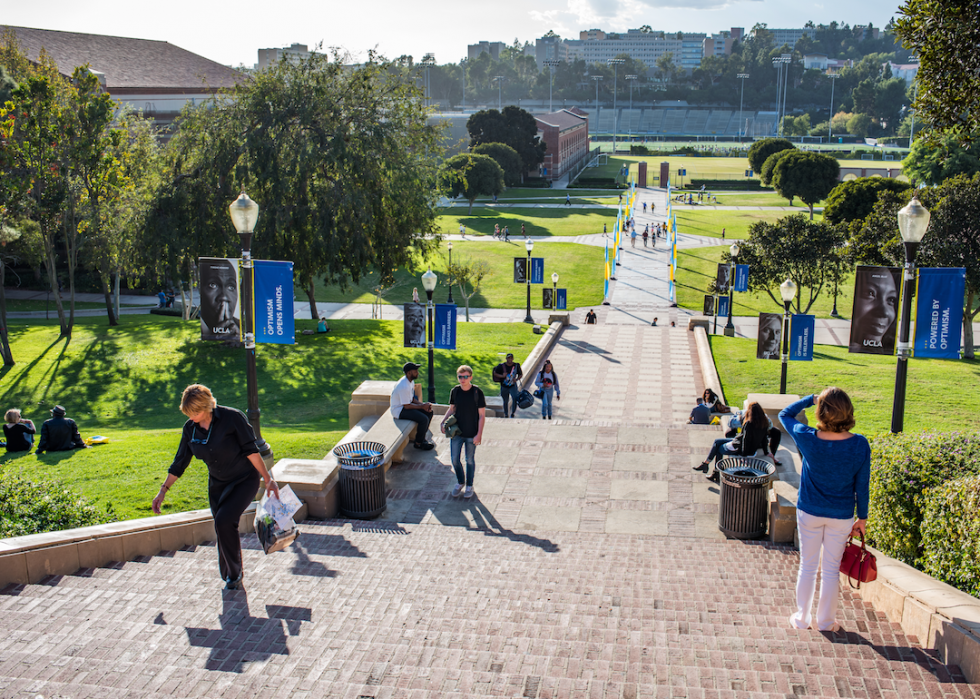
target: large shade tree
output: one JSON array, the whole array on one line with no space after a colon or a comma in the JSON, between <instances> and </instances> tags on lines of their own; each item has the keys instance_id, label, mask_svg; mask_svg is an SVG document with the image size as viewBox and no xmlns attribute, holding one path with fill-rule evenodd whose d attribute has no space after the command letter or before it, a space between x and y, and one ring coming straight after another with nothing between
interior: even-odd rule
<instances>
[{"instance_id":1,"label":"large shade tree","mask_svg":"<svg viewBox=\"0 0 980 699\"><path fill-rule=\"evenodd\" d=\"M798 197L809 207L810 219L813 220L813 206L828 196L838 182L840 167L838 161L833 157L817 153L798 151L794 151L780 158L773 168L772 185L780 195L792 202L794 197Z\"/></svg>"},{"instance_id":2,"label":"large shade tree","mask_svg":"<svg viewBox=\"0 0 980 699\"><path fill-rule=\"evenodd\" d=\"M504 172L495 160L489 156L472 153L463 153L452 157L445 162L440 174L440 187L445 194L451 197L462 196L469 202L468 213L472 211L472 205L478 196L500 195L504 188Z\"/></svg>"},{"instance_id":3,"label":"large shade tree","mask_svg":"<svg viewBox=\"0 0 980 699\"><path fill-rule=\"evenodd\" d=\"M467 129L471 137L470 148L485 143L503 143L514 149L521 158L524 174L533 169L543 162L547 146L540 139L536 120L530 113L510 104L499 111L494 109L484 110L473 114L467 121Z\"/></svg>"},{"instance_id":4,"label":"large shade tree","mask_svg":"<svg viewBox=\"0 0 980 699\"><path fill-rule=\"evenodd\" d=\"M896 179L880 177L862 177L840 183L834 187L827 198L823 212L825 220L833 224L841 224L862 220L870 214L882 191L903 192L911 188L911 184Z\"/></svg>"}]
</instances>

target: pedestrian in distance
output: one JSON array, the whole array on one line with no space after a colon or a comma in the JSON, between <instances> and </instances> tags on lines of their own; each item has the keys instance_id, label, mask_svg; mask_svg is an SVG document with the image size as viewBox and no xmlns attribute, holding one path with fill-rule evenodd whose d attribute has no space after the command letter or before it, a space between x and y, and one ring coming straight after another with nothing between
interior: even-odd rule
<instances>
[{"instance_id":1,"label":"pedestrian in distance","mask_svg":"<svg viewBox=\"0 0 980 699\"><path fill-rule=\"evenodd\" d=\"M558 378L550 359L546 359L541 369L538 373L535 379L535 384L541 391L541 407L542 419L548 420L552 419L552 407L555 396L560 400L560 387Z\"/></svg>"},{"instance_id":2,"label":"pedestrian in distance","mask_svg":"<svg viewBox=\"0 0 980 699\"><path fill-rule=\"evenodd\" d=\"M637 234L634 228L631 232L631 246L635 249L635 245L637 236Z\"/></svg>"},{"instance_id":3,"label":"pedestrian in distance","mask_svg":"<svg viewBox=\"0 0 980 699\"><path fill-rule=\"evenodd\" d=\"M654 317L654 318L651 324L653 327L657 327L658 325L658 317Z\"/></svg>"},{"instance_id":4,"label":"pedestrian in distance","mask_svg":"<svg viewBox=\"0 0 980 699\"><path fill-rule=\"evenodd\" d=\"M241 516L257 494L260 480L264 481L266 490L278 499L279 491L259 452L252 426L240 410L218 405L210 389L200 384L191 384L182 393L180 409L188 418L183 427L180 442L166 479L152 503L152 512L159 514L168 492L182 475L194 457L204 462L208 470L208 496L216 533L220 575L229 591L239 589L243 581L243 566L239 525Z\"/></svg>"},{"instance_id":5,"label":"pedestrian in distance","mask_svg":"<svg viewBox=\"0 0 980 699\"><path fill-rule=\"evenodd\" d=\"M450 417L455 417L459 433L450 439L451 460L458 484L452 489L452 496L456 497L463 493L464 498L472 498L474 494L475 460L476 447L481 444L486 416L486 402L484 394L480 388L472 384L473 369L467 365L461 365L457 370L458 385L452 389L449 402L449 407L442 422L443 432ZM465 473L462 463L462 456L465 451Z\"/></svg>"},{"instance_id":6,"label":"pedestrian in distance","mask_svg":"<svg viewBox=\"0 0 980 699\"><path fill-rule=\"evenodd\" d=\"M586 324L597 324L597 317L594 310L590 309L586 315L585 320Z\"/></svg>"},{"instance_id":7,"label":"pedestrian in distance","mask_svg":"<svg viewBox=\"0 0 980 699\"><path fill-rule=\"evenodd\" d=\"M65 451L88 447L80 435L78 427L74 420L66 417L66 409L59 404L50 410L52 417L42 424L40 439L36 451L38 455L44 452Z\"/></svg>"},{"instance_id":8,"label":"pedestrian in distance","mask_svg":"<svg viewBox=\"0 0 980 699\"><path fill-rule=\"evenodd\" d=\"M570 195L566 193L566 200L565 205L567 206L571 206Z\"/></svg>"},{"instance_id":9,"label":"pedestrian in distance","mask_svg":"<svg viewBox=\"0 0 980 699\"><path fill-rule=\"evenodd\" d=\"M817 630L836 632L841 628L837 622L839 567L848 540L854 535L865 536L870 494L870 445L864 436L849 432L855 425L853 405L847 394L840 388L828 387L818 396L811 395L792 403L780 412L779 419L796 444L802 457L801 475L797 509L797 521L800 540L800 565L796 588L797 610L790 618L790 625L799 630L813 627L812 605L815 592L817 571L822 557L822 579L815 623ZM816 428L800 423L794 416L815 405Z\"/></svg>"},{"instance_id":10,"label":"pedestrian in distance","mask_svg":"<svg viewBox=\"0 0 980 699\"><path fill-rule=\"evenodd\" d=\"M503 230L504 230L504 241L507 242L509 241L509 226L505 226Z\"/></svg>"},{"instance_id":11,"label":"pedestrian in distance","mask_svg":"<svg viewBox=\"0 0 980 699\"><path fill-rule=\"evenodd\" d=\"M603 225L603 237L607 237L607 225L605 222Z\"/></svg>"},{"instance_id":12,"label":"pedestrian in distance","mask_svg":"<svg viewBox=\"0 0 980 699\"><path fill-rule=\"evenodd\" d=\"M648 230L644 229L642 236L644 248L648 247L648 243L649 235Z\"/></svg>"},{"instance_id":13,"label":"pedestrian in distance","mask_svg":"<svg viewBox=\"0 0 980 699\"><path fill-rule=\"evenodd\" d=\"M500 228L499 224L495 224L494 227L493 237L494 239L498 239L500 235Z\"/></svg>"},{"instance_id":14,"label":"pedestrian in distance","mask_svg":"<svg viewBox=\"0 0 980 699\"><path fill-rule=\"evenodd\" d=\"M643 212L646 213L647 207L647 203L643 201L642 206Z\"/></svg>"},{"instance_id":15,"label":"pedestrian in distance","mask_svg":"<svg viewBox=\"0 0 980 699\"><path fill-rule=\"evenodd\" d=\"M527 237L525 224L523 223L522 222L521 228L521 232L523 237L526 239Z\"/></svg>"},{"instance_id":16,"label":"pedestrian in distance","mask_svg":"<svg viewBox=\"0 0 980 699\"><path fill-rule=\"evenodd\" d=\"M725 240L726 234L726 229L723 227L721 234L721 239L724 240Z\"/></svg>"},{"instance_id":17,"label":"pedestrian in distance","mask_svg":"<svg viewBox=\"0 0 980 699\"><path fill-rule=\"evenodd\" d=\"M5 412L5 422L3 426L3 431L6 443L5 448L8 453L23 452L29 451L32 446L36 429L32 421L23 417L19 408L12 408Z\"/></svg>"},{"instance_id":18,"label":"pedestrian in distance","mask_svg":"<svg viewBox=\"0 0 980 699\"><path fill-rule=\"evenodd\" d=\"M435 445L427 440L427 433L433 414L431 404L420 401L415 391L415 381L419 375L420 364L410 362L403 364L403 377L396 383L390 398L390 411L393 418L414 421L418 425L415 436L414 447L420 450L432 450Z\"/></svg>"},{"instance_id":19,"label":"pedestrian in distance","mask_svg":"<svg viewBox=\"0 0 980 699\"><path fill-rule=\"evenodd\" d=\"M520 364L515 362L513 353L508 353L504 362L499 364L493 369L492 378L494 382L500 384L500 392L503 402L504 417L514 418L518 407L517 402L519 391L518 383L523 377L523 372ZM511 400L514 402L508 411Z\"/></svg>"}]
</instances>

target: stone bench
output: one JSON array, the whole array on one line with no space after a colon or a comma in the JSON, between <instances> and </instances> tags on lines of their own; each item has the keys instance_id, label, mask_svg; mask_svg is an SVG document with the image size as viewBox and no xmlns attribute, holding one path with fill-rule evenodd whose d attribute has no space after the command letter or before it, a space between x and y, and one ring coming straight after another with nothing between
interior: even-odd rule
<instances>
[{"instance_id":1,"label":"stone bench","mask_svg":"<svg viewBox=\"0 0 980 699\"><path fill-rule=\"evenodd\" d=\"M556 322L561 324L561 326L565 327L570 325L570 314L566 312L550 313L548 322L549 326Z\"/></svg>"},{"instance_id":2,"label":"stone bench","mask_svg":"<svg viewBox=\"0 0 980 699\"><path fill-rule=\"evenodd\" d=\"M698 327L702 327L706 332L710 332L710 323L711 319L707 317L697 317L691 316L688 321L688 330L691 331Z\"/></svg>"}]
</instances>

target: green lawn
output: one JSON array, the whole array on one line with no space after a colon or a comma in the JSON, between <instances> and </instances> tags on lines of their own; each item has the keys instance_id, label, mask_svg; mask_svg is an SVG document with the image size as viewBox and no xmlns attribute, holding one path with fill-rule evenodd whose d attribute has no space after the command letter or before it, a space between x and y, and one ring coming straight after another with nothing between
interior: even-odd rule
<instances>
[{"instance_id":1,"label":"green lawn","mask_svg":"<svg viewBox=\"0 0 980 699\"><path fill-rule=\"evenodd\" d=\"M453 241L453 259L458 262L460 258L486 260L491 266L492 274L484 280L479 293L470 300L470 308L524 308L526 304L526 286L513 283L513 257L526 257L526 249L518 231L516 238L512 233L511 241ZM536 244L531 256L545 258L545 277L547 284L551 285L551 274L556 271L560 275L559 286L568 289L568 308L597 305L602 302L604 252L602 248L572 243L546 243ZM345 293L336 285L316 287L317 301L369 303L374 299L372 291L379 277L374 273L362 279L360 285L349 287ZM385 295L384 300L398 304L410 301L413 288L418 288L421 298L426 298L419 278L428 266L420 264L411 270L401 269L395 273L395 287ZM433 270L441 280L433 298L439 302L445 302L449 290L445 285L448 254L445 244L431 260ZM532 310L541 308L542 299L539 285L532 285ZM454 287L454 296L462 318L464 301ZM297 287L297 298L305 299L305 292Z\"/></svg>"},{"instance_id":2,"label":"green lawn","mask_svg":"<svg viewBox=\"0 0 980 699\"><path fill-rule=\"evenodd\" d=\"M791 205L787 199L774 192L750 193L742 193L732 194L721 191L712 193L717 199L717 206L753 206L782 207L791 206L808 212L808 207L796 197ZM825 202L821 201L814 206L823 206ZM706 204L710 207L715 204Z\"/></svg>"},{"instance_id":3,"label":"green lawn","mask_svg":"<svg viewBox=\"0 0 980 699\"><path fill-rule=\"evenodd\" d=\"M60 479L102 507L111 503L119 518L150 516L149 507L177 447L184 419L177 407L184 386L199 381L211 387L220 403L244 409L247 404L244 351L200 341L200 323L159 316L123 316L121 327L109 328L102 319L83 319L76 324L72 341L59 340L57 325L49 321L11 323L9 329L16 366L0 368L0 406L17 407L39 427L53 405L61 403L79 424L83 437L101 435L111 438L109 444L72 452L0 456L0 473L14 468L31 477ZM402 323L390 321L347 320L331 322L331 333L303 337L298 331L295 346L263 345L258 348L258 381L263 433L278 458L320 458L348 431L347 406L352 390L366 379L397 379L406 360L426 364L426 350L402 349ZM435 369L437 397L445 402L459 364L471 364L478 386L491 387L490 372L503 352L512 352L522 362L538 340L528 324L459 324L457 352L437 351ZM206 508L206 468L195 461L168 496L167 511ZM316 327L312 321L297 321L297 330Z\"/></svg>"},{"instance_id":4,"label":"green lawn","mask_svg":"<svg viewBox=\"0 0 980 699\"><path fill-rule=\"evenodd\" d=\"M674 209L677 219L679 233L721 238L722 227L726 232L726 239L747 239L749 227L759 221L774 222L796 212L789 211L720 211L707 207L703 209ZM816 213L815 220L822 219L822 214Z\"/></svg>"},{"instance_id":5,"label":"green lawn","mask_svg":"<svg viewBox=\"0 0 980 699\"><path fill-rule=\"evenodd\" d=\"M6 298L6 310L9 312L31 312L48 310L52 314L57 315L57 307L53 299L51 301L39 300L13 299ZM101 302L80 302L76 301L75 306L76 310L89 309L105 309L105 303ZM69 309L69 301L67 297L63 297L63 303L66 314ZM120 308L127 307L131 307L135 304L120 304Z\"/></svg>"},{"instance_id":6,"label":"green lawn","mask_svg":"<svg viewBox=\"0 0 980 699\"><path fill-rule=\"evenodd\" d=\"M813 362L789 362L787 377L787 393L802 395L816 393L833 384L845 390L854 402L857 423L855 431L867 435L888 431L890 427L896 365L895 357L858 354L849 354L846 347L816 345ZM963 408L961 386L976 386L980 379L980 361L913 359L909 363L904 427L906 431L933 430L945 431L962 430L977 431L976 416ZM709 337L727 402L740 408L748 393L779 393L781 362L772 360L756 360L756 341L715 335Z\"/></svg>"},{"instance_id":7,"label":"green lawn","mask_svg":"<svg viewBox=\"0 0 980 699\"><path fill-rule=\"evenodd\" d=\"M466 234L492 236L495 223L502 229L505 225L510 227L511 238L521 238L521 224L525 225L528 236L574 236L601 233L605 223L611 231L616 221L616 209L583 210L572 207L552 209L509 208L505 209L487 208L475 208L468 214L465 205L442 209L437 219L437 230L444 234L458 234L460 223L466 226Z\"/></svg>"},{"instance_id":8,"label":"green lawn","mask_svg":"<svg viewBox=\"0 0 980 699\"><path fill-rule=\"evenodd\" d=\"M728 251L728 246L720 246L678 251L677 300L679 307L698 310L703 308L703 298L707 291L709 282L716 278L718 264L722 261L721 254ZM782 305L773 301L765 292L736 292L734 296L733 316L754 316L761 312L782 312ZM839 313L845 317L849 317L853 301L854 274L849 272L840 286L837 304ZM830 318L833 305L833 287L824 290L815 302L809 313L820 318Z\"/></svg>"},{"instance_id":9,"label":"green lawn","mask_svg":"<svg viewBox=\"0 0 980 699\"><path fill-rule=\"evenodd\" d=\"M515 187L507 189L497 197L499 202L509 203L515 199L525 199L558 198L564 202L565 191L548 188L529 188ZM610 191L601 189L579 189L572 192L574 202L575 197L585 198L600 197L610 197ZM475 201L482 202L492 201L492 197L480 197Z\"/></svg>"}]
</instances>

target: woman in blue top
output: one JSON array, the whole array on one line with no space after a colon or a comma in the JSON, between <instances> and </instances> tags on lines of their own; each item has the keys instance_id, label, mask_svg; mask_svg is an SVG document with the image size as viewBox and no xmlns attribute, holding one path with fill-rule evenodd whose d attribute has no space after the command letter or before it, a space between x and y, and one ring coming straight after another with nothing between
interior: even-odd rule
<instances>
[{"instance_id":1,"label":"woman in blue top","mask_svg":"<svg viewBox=\"0 0 980 699\"><path fill-rule=\"evenodd\" d=\"M779 413L780 420L797 445L802 458L802 470L797 506L797 520L800 543L800 565L797 584L797 610L790 618L791 626L800 629L811 628L811 611L822 548L822 580L815 627L822 631L836 631L840 628L835 619L838 601L839 566L847 542L852 535L864 535L869 504L870 446L863 436L849 431L855 424L853 405L845 392L837 387L828 387L817 398L811 395L793 403ZM817 429L807 426L794 419L797 414L816 404Z\"/></svg>"}]
</instances>

